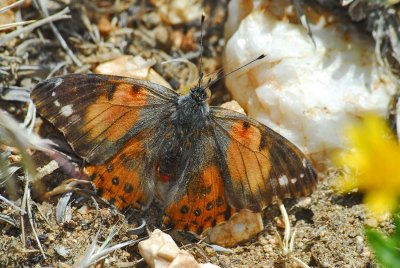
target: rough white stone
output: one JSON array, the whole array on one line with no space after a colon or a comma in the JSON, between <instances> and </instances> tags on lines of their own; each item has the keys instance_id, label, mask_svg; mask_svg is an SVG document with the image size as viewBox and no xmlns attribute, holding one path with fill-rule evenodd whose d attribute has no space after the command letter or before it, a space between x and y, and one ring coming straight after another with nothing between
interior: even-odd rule
<instances>
[{"instance_id":1,"label":"rough white stone","mask_svg":"<svg viewBox=\"0 0 400 268\"><path fill-rule=\"evenodd\" d=\"M345 145L342 135L343 126L355 120L365 113L376 113L383 116L386 112L390 96L395 88L395 81L383 71L374 58L374 42L369 36L359 33L356 29L349 26L345 27L339 23L325 23L332 18L320 18L318 25L311 25L312 33L316 44L316 48L302 25L281 21L267 11L254 10L238 24L237 20L228 18L227 31L233 34L227 42L225 54L225 68L227 72L246 63L262 54L266 54L266 58L229 76L226 80L226 84L233 96L246 111L248 115L265 124L289 139L307 153L315 154L316 158ZM232 8L231 17L243 16L243 9ZM240 8L245 1L233 0L230 4Z\"/></svg>"}]
</instances>

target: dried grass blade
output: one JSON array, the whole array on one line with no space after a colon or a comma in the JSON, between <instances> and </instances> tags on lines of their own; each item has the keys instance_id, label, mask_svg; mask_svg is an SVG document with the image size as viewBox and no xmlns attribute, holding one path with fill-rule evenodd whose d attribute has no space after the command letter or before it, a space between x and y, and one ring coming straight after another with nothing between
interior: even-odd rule
<instances>
[{"instance_id":1,"label":"dried grass blade","mask_svg":"<svg viewBox=\"0 0 400 268\"><path fill-rule=\"evenodd\" d=\"M23 27L8 34L7 34L0 38L0 46L3 45L14 38L15 38L21 34L25 33L25 34L30 32L39 27L50 22L51 22L63 19L67 19L71 18L70 16L66 14L70 11L68 7L66 7L66 8L59 12L55 14L38 21L35 22L25 27Z\"/></svg>"},{"instance_id":2,"label":"dried grass blade","mask_svg":"<svg viewBox=\"0 0 400 268\"><path fill-rule=\"evenodd\" d=\"M8 10L16 7L23 4L26 0L20 0L16 2L4 7L0 9L0 14L6 12Z\"/></svg>"},{"instance_id":3,"label":"dried grass blade","mask_svg":"<svg viewBox=\"0 0 400 268\"><path fill-rule=\"evenodd\" d=\"M12 28L18 27L19 26L23 26L29 24L30 24L36 21L37 20L27 20L29 21L24 21L11 23L5 24L0 25L0 31L5 30Z\"/></svg>"},{"instance_id":4,"label":"dried grass blade","mask_svg":"<svg viewBox=\"0 0 400 268\"><path fill-rule=\"evenodd\" d=\"M11 201L1 195L0 196L0 200L4 202L12 207L16 210L20 212L21 214L22 215L26 214L26 211L21 209L21 208L17 206Z\"/></svg>"}]
</instances>

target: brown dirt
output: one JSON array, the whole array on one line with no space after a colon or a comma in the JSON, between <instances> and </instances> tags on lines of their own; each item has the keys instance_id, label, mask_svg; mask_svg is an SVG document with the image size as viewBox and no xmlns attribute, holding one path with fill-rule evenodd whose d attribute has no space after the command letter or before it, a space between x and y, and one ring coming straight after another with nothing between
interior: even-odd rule
<instances>
[{"instance_id":1,"label":"brown dirt","mask_svg":"<svg viewBox=\"0 0 400 268\"><path fill-rule=\"evenodd\" d=\"M365 221L374 221L367 218L359 194L339 195L332 190L335 179L335 174L327 177L322 176L318 188L313 195L298 202L293 200L285 202L292 225L296 225L297 231L293 256L297 257L312 267L374 267L373 256L366 243L363 232ZM71 220L59 226L55 219L55 205L47 203L38 204L35 215L37 231L45 249L47 260L43 260L32 235L28 230L26 251L19 240L20 230L16 228L2 225L2 232L0 238L1 245L0 266L34 266L39 267L48 265L65 264L72 265L87 249L99 230L99 242L104 240L116 225L121 229L113 239L111 244L147 236L145 234L138 236L129 234L128 230L137 226L132 216L142 217L147 220L149 230L162 227L160 223L161 211L155 203L148 211L140 212L131 212L127 218L110 208L102 206L98 212L88 199L73 202L71 213ZM281 256L277 233L283 236L283 229L278 227L282 225L279 209L275 206L271 206L264 213L265 230L256 237L242 244L232 248L232 253L217 252L204 244L188 243L187 239L184 246L180 241L185 240L177 236L178 245L192 253L198 261L209 262L225 267L300 267L292 260ZM142 264L136 244L114 252L104 262L105 267L117 267L129 264L134 266ZM378 227L389 231L392 227L389 222L383 222ZM67 253L64 257L56 252L56 248L64 248ZM47 217L48 223L37 210L37 208ZM6 208L3 213L7 214Z\"/></svg>"}]
</instances>

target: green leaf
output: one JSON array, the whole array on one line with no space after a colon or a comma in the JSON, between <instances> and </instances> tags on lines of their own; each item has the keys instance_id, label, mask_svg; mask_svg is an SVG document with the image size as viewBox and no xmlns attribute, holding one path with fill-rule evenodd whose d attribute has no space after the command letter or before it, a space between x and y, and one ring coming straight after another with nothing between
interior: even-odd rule
<instances>
[{"instance_id":1,"label":"green leaf","mask_svg":"<svg viewBox=\"0 0 400 268\"><path fill-rule=\"evenodd\" d=\"M375 253L377 259L380 264L385 268L398 268L400 264L400 251L397 245L400 241L398 241L400 235L396 234L390 238L386 236L380 232L369 228L367 228L365 232L366 232L366 236L371 246ZM395 222L398 228L398 218Z\"/></svg>"},{"instance_id":2,"label":"green leaf","mask_svg":"<svg viewBox=\"0 0 400 268\"><path fill-rule=\"evenodd\" d=\"M395 231L392 237L395 241L397 247L400 247L400 215L399 213L395 213L393 216L393 220L395 225Z\"/></svg>"}]
</instances>

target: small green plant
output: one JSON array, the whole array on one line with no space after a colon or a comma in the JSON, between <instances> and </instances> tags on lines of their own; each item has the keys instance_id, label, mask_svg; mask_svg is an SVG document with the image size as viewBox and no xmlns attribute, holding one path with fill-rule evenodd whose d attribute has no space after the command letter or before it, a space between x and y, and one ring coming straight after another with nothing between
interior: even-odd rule
<instances>
[{"instance_id":1,"label":"small green plant","mask_svg":"<svg viewBox=\"0 0 400 268\"><path fill-rule=\"evenodd\" d=\"M400 266L400 217L398 213L394 216L395 231L389 237L381 232L376 230L372 228L366 228L365 233L369 243L375 254L378 261L383 267L390 268L396 268Z\"/></svg>"}]
</instances>

